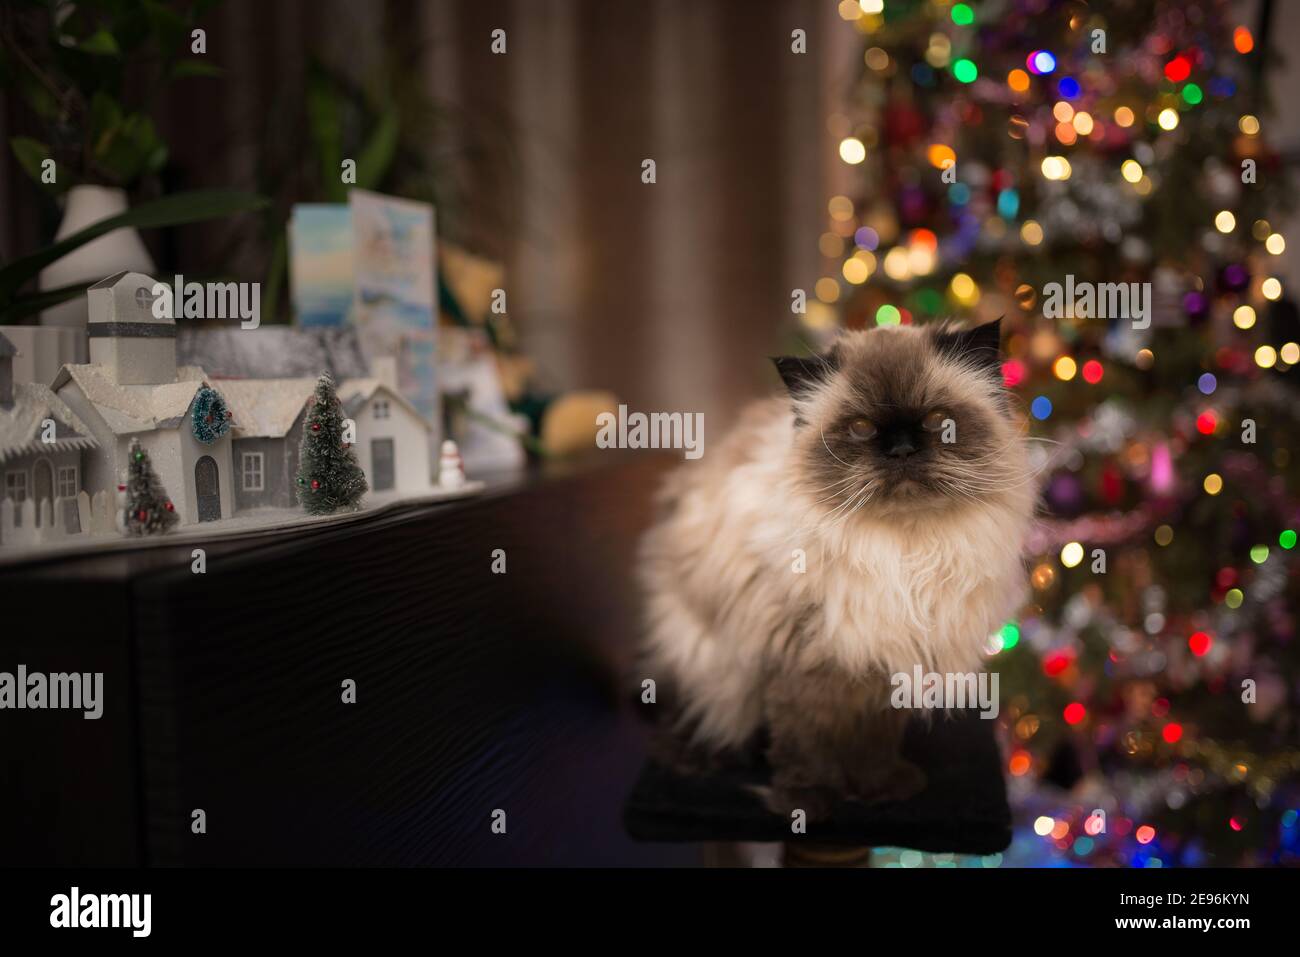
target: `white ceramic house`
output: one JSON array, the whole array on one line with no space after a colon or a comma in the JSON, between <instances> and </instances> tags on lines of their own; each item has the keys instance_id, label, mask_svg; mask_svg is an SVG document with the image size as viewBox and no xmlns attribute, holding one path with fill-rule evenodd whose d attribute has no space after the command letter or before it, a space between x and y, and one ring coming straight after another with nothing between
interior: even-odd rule
<instances>
[{"instance_id":1,"label":"white ceramic house","mask_svg":"<svg viewBox=\"0 0 1300 957\"><path fill-rule=\"evenodd\" d=\"M305 414L313 402L316 380L308 378L219 380L220 391L236 414L232 451L236 508L296 507L298 503L296 482ZM355 422L355 453L374 497L422 493L430 490L430 430L415 408L386 380L387 366L377 362L376 377L344 380L337 389L346 416Z\"/></svg>"},{"instance_id":2,"label":"white ceramic house","mask_svg":"<svg viewBox=\"0 0 1300 957\"><path fill-rule=\"evenodd\" d=\"M195 438L191 416L192 405L201 388L216 388L199 366L176 367L174 319L154 317L152 309L154 280L141 273L123 272L107 278L88 289L89 363L63 365L50 388L85 423L100 450L85 458L81 485L91 496L102 490L113 496L127 472L127 455L132 439L137 439L146 451L183 524L229 517L234 513L230 430L208 445Z\"/></svg>"},{"instance_id":3,"label":"white ceramic house","mask_svg":"<svg viewBox=\"0 0 1300 957\"><path fill-rule=\"evenodd\" d=\"M46 386L30 382L14 384L12 365L18 353L4 334L0 334L0 499L9 501L11 523L16 527L54 525L69 533L82 531L76 500L81 488L83 459L92 457L97 443L83 422ZM0 527L0 544L6 544L9 537Z\"/></svg>"},{"instance_id":4,"label":"white ceramic house","mask_svg":"<svg viewBox=\"0 0 1300 957\"><path fill-rule=\"evenodd\" d=\"M426 492L430 486L430 444L429 427L414 406L394 388L379 378L346 379L339 388L339 396L346 414L356 425L355 451L373 496Z\"/></svg>"}]
</instances>

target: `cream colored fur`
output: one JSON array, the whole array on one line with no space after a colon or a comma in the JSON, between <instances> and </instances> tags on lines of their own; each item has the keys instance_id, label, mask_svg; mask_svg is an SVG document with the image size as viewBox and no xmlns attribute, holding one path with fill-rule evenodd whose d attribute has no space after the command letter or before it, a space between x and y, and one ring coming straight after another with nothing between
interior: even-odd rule
<instances>
[{"instance_id":1,"label":"cream colored fur","mask_svg":"<svg viewBox=\"0 0 1300 957\"><path fill-rule=\"evenodd\" d=\"M803 668L828 662L853 674L911 672L913 665L939 673L979 671L984 643L1016 607L1023 590L1022 543L1032 516L1035 493L1017 426L998 414L999 454L987 467L999 491L982 490L975 501L962 496L910 505L897 502L833 514L834 501L818 505L823 490L811 488L803 466L810 442L819 441L819 422L844 399L847 382L835 380L799 407L809 426L796 431L789 398L767 399L748 408L737 428L700 461L680 467L663 490L665 517L643 540L641 572L648 605L647 676L669 679L680 693L697 741L715 748L743 745L762 720L763 675L769 668ZM927 374L942 378L945 387L987 404L994 389L959 363L936 360ZM919 330L901 329L858 334L848 348L870 351L874 336L920 335ZM806 555L806 573L795 572L797 549Z\"/></svg>"}]
</instances>

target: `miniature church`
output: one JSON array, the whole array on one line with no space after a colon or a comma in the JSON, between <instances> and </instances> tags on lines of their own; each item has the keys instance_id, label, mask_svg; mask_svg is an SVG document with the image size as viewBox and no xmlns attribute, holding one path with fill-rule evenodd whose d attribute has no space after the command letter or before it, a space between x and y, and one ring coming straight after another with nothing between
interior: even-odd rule
<instances>
[{"instance_id":1,"label":"miniature church","mask_svg":"<svg viewBox=\"0 0 1300 957\"><path fill-rule=\"evenodd\" d=\"M101 452L87 459L82 486L92 497L101 490L112 495L127 467L127 454L132 437L137 439L148 455L183 524L229 517L234 510L229 426L209 429L210 442L200 442L193 427L191 410L200 391L214 389L201 367L176 365L174 318L154 316L151 277L126 271L106 278L88 289L88 319L89 363L63 365L50 388L89 428Z\"/></svg>"}]
</instances>

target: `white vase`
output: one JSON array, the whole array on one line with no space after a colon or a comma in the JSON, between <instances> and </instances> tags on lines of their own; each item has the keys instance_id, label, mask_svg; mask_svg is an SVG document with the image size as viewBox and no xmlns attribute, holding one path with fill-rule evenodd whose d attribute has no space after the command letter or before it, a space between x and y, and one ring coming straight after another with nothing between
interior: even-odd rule
<instances>
[{"instance_id":1,"label":"white vase","mask_svg":"<svg viewBox=\"0 0 1300 957\"><path fill-rule=\"evenodd\" d=\"M42 292L78 283L92 283L126 269L152 275L156 267L135 228L120 228L86 243L52 263L40 272L37 284ZM67 193L64 215L55 237L56 242L98 221L125 212L128 208L125 190L118 188L78 184ZM88 313L86 296L82 295L43 311L41 315L41 325L85 327ZM85 361L83 356L72 361Z\"/></svg>"}]
</instances>

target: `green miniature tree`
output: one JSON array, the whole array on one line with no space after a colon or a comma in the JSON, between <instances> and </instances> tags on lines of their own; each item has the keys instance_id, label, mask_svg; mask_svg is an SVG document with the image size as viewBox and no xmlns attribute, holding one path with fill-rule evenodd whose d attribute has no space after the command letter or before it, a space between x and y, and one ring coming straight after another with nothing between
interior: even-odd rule
<instances>
[{"instance_id":1,"label":"green miniature tree","mask_svg":"<svg viewBox=\"0 0 1300 957\"><path fill-rule=\"evenodd\" d=\"M137 438L132 440L129 455L129 464L124 515L124 526L127 535L140 536L161 534L171 529L178 521L174 506L153 469L147 452L142 449Z\"/></svg>"},{"instance_id":2,"label":"green miniature tree","mask_svg":"<svg viewBox=\"0 0 1300 957\"><path fill-rule=\"evenodd\" d=\"M350 443L344 441L342 408L330 373L323 373L319 379L304 427L297 480L299 500L309 514L330 514L343 509L357 509L368 486L364 473L358 464Z\"/></svg>"}]
</instances>

